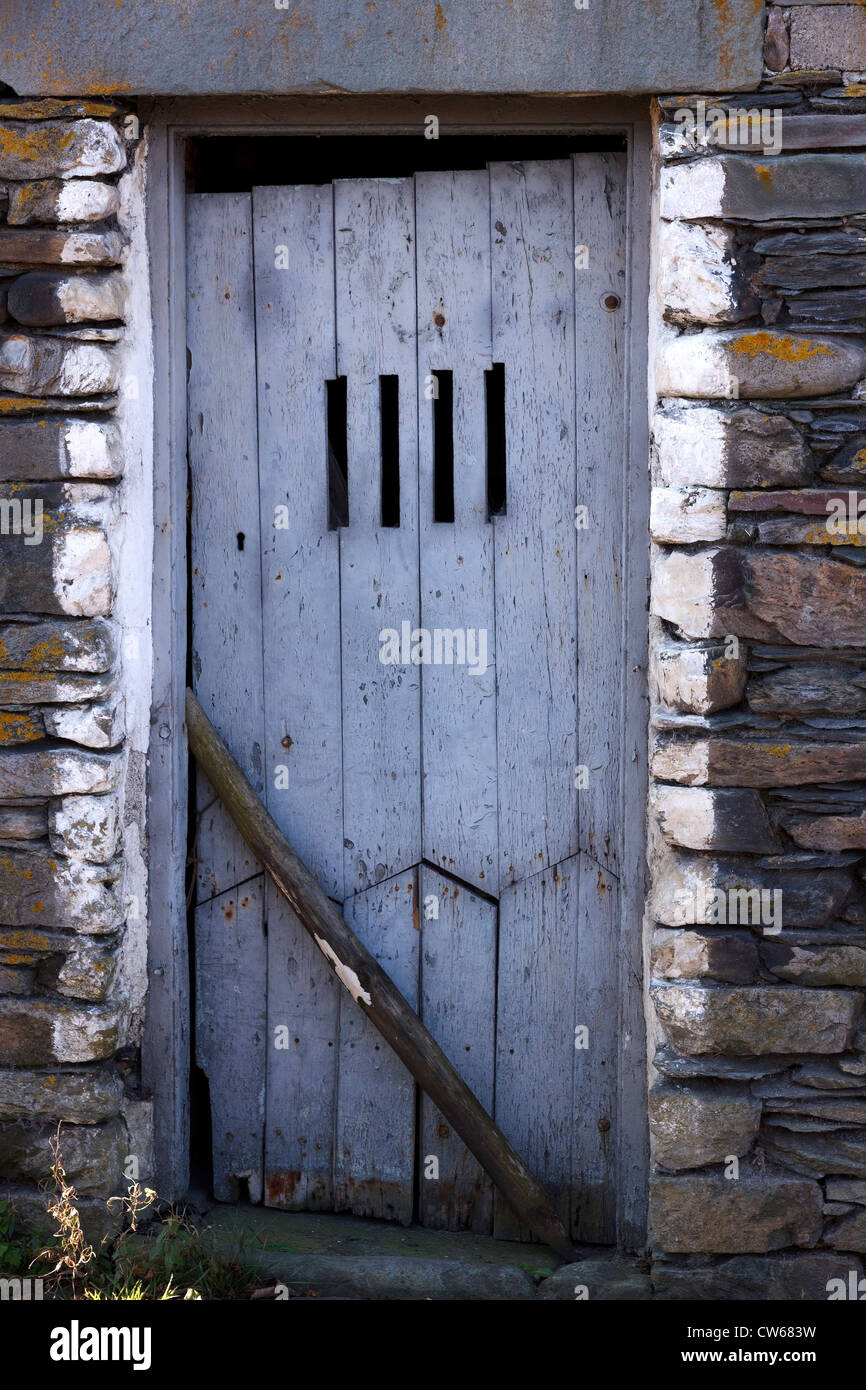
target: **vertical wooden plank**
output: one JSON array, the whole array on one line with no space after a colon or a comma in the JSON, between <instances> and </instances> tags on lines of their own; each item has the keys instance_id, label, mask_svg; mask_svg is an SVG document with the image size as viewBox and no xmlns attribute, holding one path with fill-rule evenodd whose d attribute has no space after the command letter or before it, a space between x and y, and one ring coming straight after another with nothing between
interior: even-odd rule
<instances>
[{"instance_id":1,"label":"vertical wooden plank","mask_svg":"<svg viewBox=\"0 0 866 1390\"><path fill-rule=\"evenodd\" d=\"M421 626L431 633L443 632L443 662L422 667L423 852L426 859L494 896L498 890L496 759L495 629L493 587L493 526L488 519L484 372L491 366L489 180L485 171L423 173L416 176L419 378L419 507L421 546ZM433 411L431 379L439 369L453 372L454 521L435 521ZM454 656L453 630L472 635L476 666L447 664L447 655Z\"/></svg>"},{"instance_id":2,"label":"vertical wooden plank","mask_svg":"<svg viewBox=\"0 0 866 1390\"><path fill-rule=\"evenodd\" d=\"M574 1078L575 1145L572 1232L577 1241L615 1243L619 1149L631 1121L618 1111L621 990L632 986L620 969L619 916L622 851L621 778L625 643L615 636L623 630L623 569L624 487L627 431L626 296L627 155L602 152L574 157L574 246L586 248L575 274L578 453L577 502L587 509L577 533L578 592L579 762L587 767L588 782L580 791L581 882L576 1007L577 1022L587 1025L586 1047L576 1051Z\"/></svg>"},{"instance_id":3,"label":"vertical wooden plank","mask_svg":"<svg viewBox=\"0 0 866 1390\"><path fill-rule=\"evenodd\" d=\"M151 277L154 427L153 444L152 683L152 704L147 777L148 883L148 994L142 1046L142 1093L153 1105L154 1186L166 1201L180 1200L189 1190L189 1101L191 990L185 877L189 799L188 756L184 728L188 618L185 600L187 589L187 475L183 465L187 444L185 241L185 195L183 173L175 142L158 107L148 112L148 194L146 208Z\"/></svg>"},{"instance_id":4,"label":"vertical wooden plank","mask_svg":"<svg viewBox=\"0 0 866 1390\"><path fill-rule=\"evenodd\" d=\"M266 1040L264 1001L265 959L263 876L259 875L240 889L224 893L195 908L196 1058L209 1080L212 1130L214 1196L218 1201L235 1202L246 1194L253 1203L261 1202Z\"/></svg>"},{"instance_id":5,"label":"vertical wooden plank","mask_svg":"<svg viewBox=\"0 0 866 1390\"><path fill-rule=\"evenodd\" d=\"M573 1106L574 1144L572 1158L572 1234L575 1240L595 1244L616 1243L616 1189L620 1118L617 1112L619 1030L618 926L620 905L618 881L587 854L579 855L579 890L577 968L574 1012L575 1026L587 1032L575 1036Z\"/></svg>"},{"instance_id":6,"label":"vertical wooden plank","mask_svg":"<svg viewBox=\"0 0 866 1390\"><path fill-rule=\"evenodd\" d=\"M348 896L414 865L420 860L420 678L417 666L380 662L380 631L418 625L417 430L414 200L412 179L340 181L334 184L338 372L347 377L349 526L341 531L341 584L345 891ZM381 527L380 375L399 376L400 484L400 526Z\"/></svg>"},{"instance_id":7,"label":"vertical wooden plank","mask_svg":"<svg viewBox=\"0 0 866 1390\"><path fill-rule=\"evenodd\" d=\"M265 755L265 799L269 810L330 897L343 898L342 789L338 532L328 530L326 381L336 376L332 192L330 187L255 188L253 198L261 515ZM321 1209L331 1204L339 990L332 972L277 890L267 885L268 940L268 1109L266 1129L265 1199L268 1204L293 1209Z\"/></svg>"},{"instance_id":8,"label":"vertical wooden plank","mask_svg":"<svg viewBox=\"0 0 866 1390\"><path fill-rule=\"evenodd\" d=\"M412 1218L415 1141L415 1084L410 1074L344 990L340 992L340 1043L335 1171L335 1209L409 1224ZM344 907L345 918L397 985L413 1008L417 1008L420 937L417 902L418 876L414 868L350 898Z\"/></svg>"},{"instance_id":9,"label":"vertical wooden plank","mask_svg":"<svg viewBox=\"0 0 866 1390\"><path fill-rule=\"evenodd\" d=\"M426 859L493 895L498 888L496 773L496 706L493 589L493 527L488 519L484 372L491 366L489 180L485 171L416 175L419 375L419 508L421 547L421 626L454 657L452 631L471 641L477 664L430 664L422 667L423 851ZM497 907L422 865L422 1018L485 1106L493 1107ZM429 1100L422 1097L418 1208L424 1225L489 1233L492 1219L492 1184ZM453 522L435 520L432 377L441 369L453 373ZM438 1178L427 1177L429 1157L438 1160ZM423 904L431 897L439 917L427 917Z\"/></svg>"},{"instance_id":10,"label":"vertical wooden plank","mask_svg":"<svg viewBox=\"0 0 866 1390\"><path fill-rule=\"evenodd\" d=\"M429 1030L485 1108L492 1113L495 1051L495 992L497 907L423 864L420 871L421 947L421 1017ZM429 1099L422 1095L419 1161L419 1214L423 1226L488 1234L492 1226L493 1188L488 1177ZM438 1175L430 1176L430 1158L437 1159Z\"/></svg>"},{"instance_id":11,"label":"vertical wooden plank","mask_svg":"<svg viewBox=\"0 0 866 1390\"><path fill-rule=\"evenodd\" d=\"M493 358L505 366L507 453L507 515L495 518L495 571L500 883L515 883L570 856L577 850L577 714L575 525L574 231L572 165L567 161L490 165Z\"/></svg>"},{"instance_id":12,"label":"vertical wooden plank","mask_svg":"<svg viewBox=\"0 0 866 1390\"><path fill-rule=\"evenodd\" d=\"M575 1011L574 986L577 952L579 865L577 856L505 889L500 900L498 1017L497 1021L496 1121L543 1185L564 1222L569 1219L575 1117L571 1114L572 1079L575 1053ZM496 1198L495 1234L503 1238L529 1238L500 1197Z\"/></svg>"},{"instance_id":13,"label":"vertical wooden plank","mask_svg":"<svg viewBox=\"0 0 866 1390\"><path fill-rule=\"evenodd\" d=\"M620 873L622 818L619 812L624 650L623 640L622 571L627 406L625 308L627 156L619 152L574 156L574 245L587 248L574 275L575 303L577 418L577 504L587 509L577 532L578 597L578 664L580 679L578 762L587 768L588 784L580 790L580 847L616 876Z\"/></svg>"},{"instance_id":14,"label":"vertical wooden plank","mask_svg":"<svg viewBox=\"0 0 866 1390\"><path fill-rule=\"evenodd\" d=\"M193 643L193 683L200 702L258 792L263 791L262 649L251 210L249 195L196 195L188 199L187 247L189 452L191 480L191 576ZM265 945L262 928L261 893L256 891L254 907L244 911L245 932L238 934L239 909L232 915L218 905L195 915L202 942L196 939L196 974L201 986L227 993L223 1017L230 1045L209 1047L199 1056L210 1083L214 1129L214 1181L217 1194L232 1190L233 1175L247 1172L250 1192L261 1196L265 1062L262 1045L265 1016ZM260 870L203 776L196 777L197 831L197 900L202 906L237 889Z\"/></svg>"}]
</instances>

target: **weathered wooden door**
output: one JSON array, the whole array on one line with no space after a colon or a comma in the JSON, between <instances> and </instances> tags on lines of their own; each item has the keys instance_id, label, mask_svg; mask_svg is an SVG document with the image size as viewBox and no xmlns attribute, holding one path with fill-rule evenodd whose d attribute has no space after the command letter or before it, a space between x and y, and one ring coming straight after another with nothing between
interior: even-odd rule
<instances>
[{"instance_id":1,"label":"weathered wooden door","mask_svg":"<svg viewBox=\"0 0 866 1390\"><path fill-rule=\"evenodd\" d=\"M550 1192L579 1239L613 1241L621 1140L616 1098L622 1049L617 942L620 859L623 468L625 419L626 155L606 153L468 171L190 196L188 207L189 452L191 473L192 677L200 700L288 837ZM269 884L199 777L195 927L198 1062L210 1081L216 1197L231 1201L244 1183L252 1199L288 1209L335 1210L518 1236L488 1180L365 1018Z\"/></svg>"}]
</instances>

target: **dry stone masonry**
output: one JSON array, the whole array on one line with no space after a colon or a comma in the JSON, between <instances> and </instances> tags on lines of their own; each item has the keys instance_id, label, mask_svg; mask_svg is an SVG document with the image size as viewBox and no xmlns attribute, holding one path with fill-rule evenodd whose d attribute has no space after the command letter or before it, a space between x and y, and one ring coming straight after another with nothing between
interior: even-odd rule
<instances>
[{"instance_id":1,"label":"dry stone masonry","mask_svg":"<svg viewBox=\"0 0 866 1390\"><path fill-rule=\"evenodd\" d=\"M651 1195L654 1292L662 1298L827 1298L827 1281L860 1270L866 1249L866 533L866 109L864 12L861 7L796 6L769 9L763 89L747 96L678 96L658 101L659 201L652 517L652 718L650 856L653 869L650 1032L655 1054L649 1099L654 1171Z\"/></svg>"},{"instance_id":2,"label":"dry stone masonry","mask_svg":"<svg viewBox=\"0 0 866 1390\"><path fill-rule=\"evenodd\" d=\"M114 613L118 583L112 554L119 512L123 510L123 437L114 417L124 393L125 238L118 225L122 179L132 149L126 112L112 101L0 101L0 697L0 1161L1 1196L12 1197L25 1217L44 1206L35 1189L48 1175L51 1139L60 1123L65 1170L84 1200L84 1214L104 1212L103 1198L122 1188L131 1146L124 1115L137 1094L130 998L117 985L124 948L124 922L140 912L124 895L123 827L140 813L125 785L125 704L121 688L122 643Z\"/></svg>"}]
</instances>

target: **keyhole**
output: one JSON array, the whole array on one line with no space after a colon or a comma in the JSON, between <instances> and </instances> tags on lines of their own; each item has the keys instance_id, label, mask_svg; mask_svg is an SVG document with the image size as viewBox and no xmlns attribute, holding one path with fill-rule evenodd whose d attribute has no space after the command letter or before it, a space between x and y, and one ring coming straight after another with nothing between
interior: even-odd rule
<instances>
[{"instance_id":1,"label":"keyhole","mask_svg":"<svg viewBox=\"0 0 866 1390\"><path fill-rule=\"evenodd\" d=\"M245 533L241 532L237 532L237 547L239 551L243 551L244 547L245 537Z\"/></svg>"}]
</instances>

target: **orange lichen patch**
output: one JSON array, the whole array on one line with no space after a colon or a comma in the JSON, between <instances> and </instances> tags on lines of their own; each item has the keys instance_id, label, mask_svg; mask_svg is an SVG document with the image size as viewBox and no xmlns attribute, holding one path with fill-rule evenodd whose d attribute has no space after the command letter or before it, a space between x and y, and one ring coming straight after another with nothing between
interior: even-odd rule
<instances>
[{"instance_id":1,"label":"orange lichen patch","mask_svg":"<svg viewBox=\"0 0 866 1390\"><path fill-rule=\"evenodd\" d=\"M34 670L51 670L61 666L66 655L66 649L62 640L57 634L33 645L30 651L28 661L20 663L25 674ZM5 654L4 644L0 643L0 660Z\"/></svg>"},{"instance_id":2,"label":"orange lichen patch","mask_svg":"<svg viewBox=\"0 0 866 1390\"><path fill-rule=\"evenodd\" d=\"M29 414L35 411L44 409L45 403L42 399L24 396L0 396L0 415L16 415Z\"/></svg>"},{"instance_id":3,"label":"orange lichen patch","mask_svg":"<svg viewBox=\"0 0 866 1390\"><path fill-rule=\"evenodd\" d=\"M787 335L764 332L754 332L744 335L732 344L732 351L743 355L754 356L764 353L779 360L791 363L802 362L819 355L832 355L833 350L829 345Z\"/></svg>"},{"instance_id":4,"label":"orange lichen patch","mask_svg":"<svg viewBox=\"0 0 866 1390\"><path fill-rule=\"evenodd\" d=\"M441 32L446 28L446 19L441 4L437 2L435 9L435 21L438 31Z\"/></svg>"},{"instance_id":5,"label":"orange lichen patch","mask_svg":"<svg viewBox=\"0 0 866 1390\"><path fill-rule=\"evenodd\" d=\"M43 933L28 929L19 930L5 930L0 945L0 949L5 950L9 947L16 950L40 953L50 950L52 945L50 937Z\"/></svg>"},{"instance_id":6,"label":"orange lichen patch","mask_svg":"<svg viewBox=\"0 0 866 1390\"><path fill-rule=\"evenodd\" d=\"M849 97L861 97L866 95L866 83L853 83L844 88L844 94ZM866 0L857 0L857 3L866 4Z\"/></svg>"},{"instance_id":7,"label":"orange lichen patch","mask_svg":"<svg viewBox=\"0 0 866 1390\"><path fill-rule=\"evenodd\" d=\"M9 102L0 102L0 119L38 120L87 117L99 119L110 118L122 113L122 109L113 103L48 98L17 103Z\"/></svg>"},{"instance_id":8,"label":"orange lichen patch","mask_svg":"<svg viewBox=\"0 0 866 1390\"><path fill-rule=\"evenodd\" d=\"M7 127L0 126L0 156L17 159L23 162L37 162L42 163L55 159L72 145L75 137L73 129L58 132L56 128L46 129L38 126L30 127L20 133Z\"/></svg>"},{"instance_id":9,"label":"orange lichen patch","mask_svg":"<svg viewBox=\"0 0 866 1390\"><path fill-rule=\"evenodd\" d=\"M42 736L42 730L34 724L32 716L24 712L17 712L0 710L0 744L18 743L37 740Z\"/></svg>"},{"instance_id":10,"label":"orange lichen patch","mask_svg":"<svg viewBox=\"0 0 866 1390\"><path fill-rule=\"evenodd\" d=\"M107 80L99 75L85 80L82 84L82 93L87 96L96 96L109 97L113 94L131 90L133 85L129 82L119 82L115 80Z\"/></svg>"},{"instance_id":11,"label":"orange lichen patch","mask_svg":"<svg viewBox=\"0 0 866 1390\"><path fill-rule=\"evenodd\" d=\"M806 543L854 546L854 547L866 545L866 534L862 534L858 531L849 533L846 529L837 533L829 530L825 524L814 531L807 532L805 538Z\"/></svg>"},{"instance_id":12,"label":"orange lichen patch","mask_svg":"<svg viewBox=\"0 0 866 1390\"><path fill-rule=\"evenodd\" d=\"M785 757L789 755L791 751L791 744L765 744L767 745L760 745L761 749L772 756L779 757Z\"/></svg>"},{"instance_id":13,"label":"orange lichen patch","mask_svg":"<svg viewBox=\"0 0 866 1390\"><path fill-rule=\"evenodd\" d=\"M0 857L0 867L7 873L23 873L24 877L31 880L33 876L32 870L26 869L22 870L16 866L16 861L6 854Z\"/></svg>"}]
</instances>

